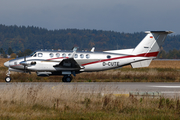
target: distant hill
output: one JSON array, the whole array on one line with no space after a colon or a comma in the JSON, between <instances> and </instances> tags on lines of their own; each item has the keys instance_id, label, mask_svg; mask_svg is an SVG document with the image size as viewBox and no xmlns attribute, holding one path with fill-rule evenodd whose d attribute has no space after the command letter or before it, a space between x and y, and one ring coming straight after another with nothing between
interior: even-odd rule
<instances>
[{"instance_id":1,"label":"distant hill","mask_svg":"<svg viewBox=\"0 0 180 120\"><path fill-rule=\"evenodd\" d=\"M73 29L48 30L43 28L42 28L31 26L26 27L24 26L8 26L0 24L0 48L2 48L7 52L8 48L13 48L11 49L15 52L23 51L26 49L31 49L32 51L40 49L56 49L69 50L73 48L71 47L78 46L80 50L85 50L85 49L89 50L94 46L96 47L96 51L108 50L112 49L116 49L133 48L144 38L146 34L144 32L130 33L123 33L111 31L93 30L83 29L85 30ZM175 49L179 50L180 42L180 35L171 35L169 36L168 36L163 47L164 50L167 51Z\"/></svg>"}]
</instances>

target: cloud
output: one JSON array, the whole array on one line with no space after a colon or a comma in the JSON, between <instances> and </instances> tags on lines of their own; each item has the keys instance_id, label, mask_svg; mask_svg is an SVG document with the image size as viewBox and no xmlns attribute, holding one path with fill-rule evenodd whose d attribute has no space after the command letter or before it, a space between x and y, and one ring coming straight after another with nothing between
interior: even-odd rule
<instances>
[{"instance_id":1,"label":"cloud","mask_svg":"<svg viewBox=\"0 0 180 120\"><path fill-rule=\"evenodd\" d=\"M12 25L16 24L17 25L26 25L24 26L30 25L37 26L50 29L64 29L68 28L89 29L93 29L110 30L122 32L136 32L148 30L172 30L179 34L180 34L180 30L177 26L180 20L178 13L180 9L179 7L180 1L174 0L171 1L167 0L157 0L159 1L153 0L149 1L139 0L134 1L130 0L85 0L33 0L28 1L20 0L13 1L9 0L2 0L0 6L0 12L1 20L0 24Z\"/></svg>"}]
</instances>

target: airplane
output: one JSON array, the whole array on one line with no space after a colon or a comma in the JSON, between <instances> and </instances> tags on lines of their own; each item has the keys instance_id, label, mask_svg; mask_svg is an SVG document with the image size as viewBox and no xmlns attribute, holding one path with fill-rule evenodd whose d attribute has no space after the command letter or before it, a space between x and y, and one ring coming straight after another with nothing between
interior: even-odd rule
<instances>
[{"instance_id":1,"label":"airplane","mask_svg":"<svg viewBox=\"0 0 180 120\"><path fill-rule=\"evenodd\" d=\"M107 70L112 69L120 68L127 65L131 65L132 67L133 68L148 67L153 59L156 58L164 41L165 40L167 35L173 33L172 31L146 31L147 35L144 38L135 48L131 49L110 50L101 52L95 52L95 47L92 48L91 51L87 52L88 51L81 52L77 51L77 47L74 48L73 51L68 51L54 50L50 51L46 50L39 50L34 52L29 56L17 58L11 60L4 63L4 66L8 67L7 78L6 76L5 80L8 84L11 81L10 72L11 71L26 73L37 72L35 73L39 76L46 76L59 75L63 75L62 82L71 82L72 80L72 75L77 76L75 75L84 72L90 72Z\"/></svg>"}]
</instances>

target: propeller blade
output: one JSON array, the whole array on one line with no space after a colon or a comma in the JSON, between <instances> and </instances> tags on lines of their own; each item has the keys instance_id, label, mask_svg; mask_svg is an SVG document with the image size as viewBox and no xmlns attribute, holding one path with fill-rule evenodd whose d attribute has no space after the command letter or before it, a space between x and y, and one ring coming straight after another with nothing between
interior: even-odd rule
<instances>
[{"instance_id":1,"label":"propeller blade","mask_svg":"<svg viewBox=\"0 0 180 120\"><path fill-rule=\"evenodd\" d=\"M26 74L26 66L24 64L24 71Z\"/></svg>"},{"instance_id":2,"label":"propeller blade","mask_svg":"<svg viewBox=\"0 0 180 120\"><path fill-rule=\"evenodd\" d=\"M24 54L24 61L26 61L26 56Z\"/></svg>"},{"instance_id":3,"label":"propeller blade","mask_svg":"<svg viewBox=\"0 0 180 120\"><path fill-rule=\"evenodd\" d=\"M26 63L26 56L24 52L24 60ZM26 65L24 65L24 71L26 74Z\"/></svg>"}]
</instances>

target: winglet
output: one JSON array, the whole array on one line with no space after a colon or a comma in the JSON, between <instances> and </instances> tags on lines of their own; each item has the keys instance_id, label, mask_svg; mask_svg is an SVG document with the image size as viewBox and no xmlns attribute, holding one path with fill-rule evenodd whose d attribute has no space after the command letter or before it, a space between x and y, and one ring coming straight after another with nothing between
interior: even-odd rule
<instances>
[{"instance_id":1,"label":"winglet","mask_svg":"<svg viewBox=\"0 0 180 120\"><path fill-rule=\"evenodd\" d=\"M73 53L75 51L78 51L76 50L80 47L74 47L73 49Z\"/></svg>"},{"instance_id":2,"label":"winglet","mask_svg":"<svg viewBox=\"0 0 180 120\"><path fill-rule=\"evenodd\" d=\"M91 52L94 52L95 48L94 46L91 50Z\"/></svg>"},{"instance_id":3,"label":"winglet","mask_svg":"<svg viewBox=\"0 0 180 120\"><path fill-rule=\"evenodd\" d=\"M73 52L69 58L74 58L74 56L76 52L79 47L74 47L73 50Z\"/></svg>"}]
</instances>

